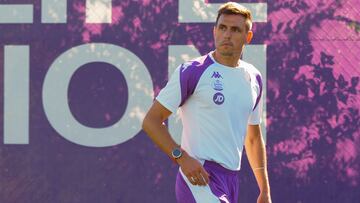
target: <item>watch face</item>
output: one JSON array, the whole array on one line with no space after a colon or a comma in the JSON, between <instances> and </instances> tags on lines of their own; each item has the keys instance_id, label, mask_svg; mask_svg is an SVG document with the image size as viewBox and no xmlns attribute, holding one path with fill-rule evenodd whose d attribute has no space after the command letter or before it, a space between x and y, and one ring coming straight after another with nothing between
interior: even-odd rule
<instances>
[{"instance_id":1,"label":"watch face","mask_svg":"<svg viewBox=\"0 0 360 203\"><path fill-rule=\"evenodd\" d=\"M179 149L174 149L172 153L173 157L175 158L179 158L182 154L181 150Z\"/></svg>"}]
</instances>

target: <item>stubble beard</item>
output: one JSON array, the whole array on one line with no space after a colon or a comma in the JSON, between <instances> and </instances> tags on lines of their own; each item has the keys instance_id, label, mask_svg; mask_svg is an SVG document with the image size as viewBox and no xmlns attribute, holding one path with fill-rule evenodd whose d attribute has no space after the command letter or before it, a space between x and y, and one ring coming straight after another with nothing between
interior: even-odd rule
<instances>
[{"instance_id":1,"label":"stubble beard","mask_svg":"<svg viewBox=\"0 0 360 203\"><path fill-rule=\"evenodd\" d=\"M221 55L225 57L231 57L235 54L234 53L233 51L225 51L219 50L220 55Z\"/></svg>"},{"instance_id":2,"label":"stubble beard","mask_svg":"<svg viewBox=\"0 0 360 203\"><path fill-rule=\"evenodd\" d=\"M224 57L234 57L238 55L241 55L243 51L243 49L239 50L233 50L233 49L231 50L217 49L218 53Z\"/></svg>"}]
</instances>

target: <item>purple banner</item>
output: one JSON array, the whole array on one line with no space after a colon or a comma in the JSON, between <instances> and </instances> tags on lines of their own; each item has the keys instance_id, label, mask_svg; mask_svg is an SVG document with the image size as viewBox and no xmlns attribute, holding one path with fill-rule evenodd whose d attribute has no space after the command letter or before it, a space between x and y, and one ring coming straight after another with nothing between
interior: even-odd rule
<instances>
[{"instance_id":1,"label":"purple banner","mask_svg":"<svg viewBox=\"0 0 360 203\"><path fill-rule=\"evenodd\" d=\"M182 52L194 48L201 56L214 49L212 30L214 23L213 12L224 0L153 0L132 1L128 0L76 0L72 1L40 0L36 1L22 0L0 1L0 113L0 202L12 203L25 202L119 203L138 202L150 202L169 203L175 202L175 180L178 167L154 145L141 129L141 122L154 97L166 83L174 65ZM360 58L360 8L357 0L253 1L255 0L237 1L252 9L254 16L254 38L245 58L264 60L263 67L257 67L265 72L266 114L266 135L269 177L273 202L288 203L349 203L360 202L360 98L359 94ZM259 191L245 155L242 161L239 197L241 203L255 202ZM264 58L255 50L264 50Z\"/></svg>"}]
</instances>

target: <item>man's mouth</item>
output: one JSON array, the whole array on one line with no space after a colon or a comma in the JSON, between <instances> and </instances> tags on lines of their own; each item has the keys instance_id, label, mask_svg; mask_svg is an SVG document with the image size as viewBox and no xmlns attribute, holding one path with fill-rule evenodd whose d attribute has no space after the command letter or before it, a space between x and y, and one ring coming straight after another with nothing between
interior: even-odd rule
<instances>
[{"instance_id":1,"label":"man's mouth","mask_svg":"<svg viewBox=\"0 0 360 203\"><path fill-rule=\"evenodd\" d=\"M232 43L223 43L220 45L225 46L232 46Z\"/></svg>"}]
</instances>

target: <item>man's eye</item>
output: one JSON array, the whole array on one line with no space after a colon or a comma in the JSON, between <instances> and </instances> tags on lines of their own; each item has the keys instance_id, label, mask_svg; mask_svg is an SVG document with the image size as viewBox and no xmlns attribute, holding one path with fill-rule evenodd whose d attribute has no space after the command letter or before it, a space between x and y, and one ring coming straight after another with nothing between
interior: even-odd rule
<instances>
[{"instance_id":1,"label":"man's eye","mask_svg":"<svg viewBox=\"0 0 360 203\"><path fill-rule=\"evenodd\" d=\"M223 31L227 29L226 28L225 26L220 26L219 29Z\"/></svg>"},{"instance_id":2,"label":"man's eye","mask_svg":"<svg viewBox=\"0 0 360 203\"><path fill-rule=\"evenodd\" d=\"M242 31L238 28L232 28L232 31L235 32L239 32Z\"/></svg>"}]
</instances>

